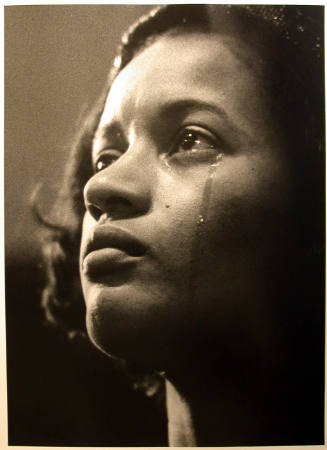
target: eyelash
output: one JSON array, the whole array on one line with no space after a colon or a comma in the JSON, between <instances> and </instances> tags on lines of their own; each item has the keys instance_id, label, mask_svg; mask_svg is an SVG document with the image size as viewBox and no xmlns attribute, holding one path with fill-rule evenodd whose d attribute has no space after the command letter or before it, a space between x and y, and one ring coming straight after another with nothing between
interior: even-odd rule
<instances>
[{"instance_id":1,"label":"eyelash","mask_svg":"<svg viewBox=\"0 0 327 450\"><path fill-rule=\"evenodd\" d=\"M211 153L221 147L221 144L218 139L214 134L203 128L198 127L194 126L190 126L182 129L177 136L176 140L168 154L170 156L181 154L181 156L186 154L197 155L204 153ZM184 144L186 148L181 149ZM197 148L193 147L200 146Z\"/></svg>"},{"instance_id":2,"label":"eyelash","mask_svg":"<svg viewBox=\"0 0 327 450\"><path fill-rule=\"evenodd\" d=\"M193 126L189 126L184 128L179 132L175 141L166 155L169 159L171 157L180 159L192 157L201 158L201 157L206 158L208 155L217 154L218 149L222 148L222 142L211 132L201 127ZM114 149L105 149L100 152L94 163L93 168L94 173L97 173L111 165L122 155L121 151ZM183 144L186 148L182 149ZM201 148L193 148L197 146Z\"/></svg>"},{"instance_id":3,"label":"eyelash","mask_svg":"<svg viewBox=\"0 0 327 450\"><path fill-rule=\"evenodd\" d=\"M121 152L115 149L105 149L100 152L95 161L93 165L93 171L95 174L99 172L114 163L122 154ZM106 166L101 167L97 167L102 163L106 164L104 163L107 162Z\"/></svg>"}]
</instances>

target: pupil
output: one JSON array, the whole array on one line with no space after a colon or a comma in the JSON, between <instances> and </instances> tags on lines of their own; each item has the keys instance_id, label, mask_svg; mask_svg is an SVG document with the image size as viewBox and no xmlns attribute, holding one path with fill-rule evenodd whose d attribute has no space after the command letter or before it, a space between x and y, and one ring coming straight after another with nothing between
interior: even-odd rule
<instances>
[{"instance_id":1,"label":"pupil","mask_svg":"<svg viewBox=\"0 0 327 450\"><path fill-rule=\"evenodd\" d=\"M195 140L193 133L189 132L187 133L186 133L182 142L182 147L187 150L191 148L194 144Z\"/></svg>"},{"instance_id":2,"label":"pupil","mask_svg":"<svg viewBox=\"0 0 327 450\"><path fill-rule=\"evenodd\" d=\"M103 161L99 161L97 164L97 167L96 167L98 171L102 170L105 166L104 162Z\"/></svg>"}]
</instances>

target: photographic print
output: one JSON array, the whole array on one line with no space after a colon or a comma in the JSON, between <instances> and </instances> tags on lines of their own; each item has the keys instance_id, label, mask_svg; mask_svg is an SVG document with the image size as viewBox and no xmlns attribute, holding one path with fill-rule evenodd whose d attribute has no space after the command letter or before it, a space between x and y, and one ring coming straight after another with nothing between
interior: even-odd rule
<instances>
[{"instance_id":1,"label":"photographic print","mask_svg":"<svg viewBox=\"0 0 327 450\"><path fill-rule=\"evenodd\" d=\"M325 206L324 6L195 4L165 5L30 5L5 7L5 248L8 446L110 447L209 447L304 445L324 445Z\"/></svg>"}]
</instances>

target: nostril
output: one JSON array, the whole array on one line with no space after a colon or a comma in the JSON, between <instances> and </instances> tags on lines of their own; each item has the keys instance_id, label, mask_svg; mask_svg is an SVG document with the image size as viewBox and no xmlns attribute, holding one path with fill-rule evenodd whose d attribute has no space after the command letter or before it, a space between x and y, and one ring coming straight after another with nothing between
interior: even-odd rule
<instances>
[{"instance_id":1,"label":"nostril","mask_svg":"<svg viewBox=\"0 0 327 450\"><path fill-rule=\"evenodd\" d=\"M103 214L105 213L112 219L126 218L135 215L132 203L128 199L117 197L113 197L107 199L98 205L90 202L86 203L86 208L94 219L98 221Z\"/></svg>"},{"instance_id":2,"label":"nostril","mask_svg":"<svg viewBox=\"0 0 327 450\"><path fill-rule=\"evenodd\" d=\"M94 219L98 221L103 213L103 211L99 208L93 204L89 203L87 205L86 203L86 208Z\"/></svg>"}]
</instances>

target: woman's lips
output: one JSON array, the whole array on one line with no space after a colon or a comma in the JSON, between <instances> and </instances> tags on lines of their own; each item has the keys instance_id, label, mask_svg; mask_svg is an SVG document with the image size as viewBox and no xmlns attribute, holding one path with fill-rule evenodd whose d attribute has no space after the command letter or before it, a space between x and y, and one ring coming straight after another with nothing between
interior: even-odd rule
<instances>
[{"instance_id":1,"label":"woman's lips","mask_svg":"<svg viewBox=\"0 0 327 450\"><path fill-rule=\"evenodd\" d=\"M126 267L136 262L140 257L131 256L122 250L115 248L104 248L90 252L84 259L83 262L83 273L89 276L105 275L114 272L118 270L122 270L124 266Z\"/></svg>"},{"instance_id":2,"label":"woman's lips","mask_svg":"<svg viewBox=\"0 0 327 450\"><path fill-rule=\"evenodd\" d=\"M147 248L143 243L128 232L120 228L107 225L97 225L92 231L82 252L82 269L84 274L91 278L118 273L136 263L146 252Z\"/></svg>"}]
</instances>

